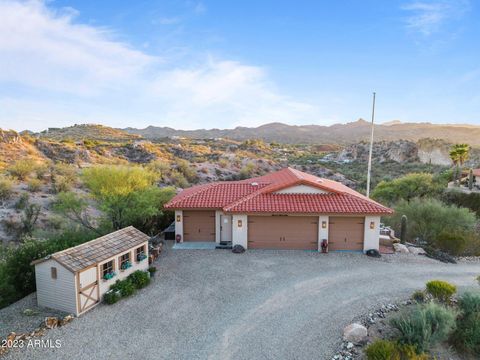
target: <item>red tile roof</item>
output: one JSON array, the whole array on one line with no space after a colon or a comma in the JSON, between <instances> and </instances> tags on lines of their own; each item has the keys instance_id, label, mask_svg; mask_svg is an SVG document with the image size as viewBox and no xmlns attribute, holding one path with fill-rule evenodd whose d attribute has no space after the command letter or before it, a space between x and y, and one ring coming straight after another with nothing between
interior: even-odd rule
<instances>
[{"instance_id":1,"label":"red tile roof","mask_svg":"<svg viewBox=\"0 0 480 360\"><path fill-rule=\"evenodd\" d=\"M243 213L247 212L281 213L334 213L357 214L391 214L393 211L338 182L321 178L291 168L287 168L264 176L239 181L219 182L196 186L182 191L164 206L169 209L218 209L227 212ZM280 194L276 191L297 185L305 185L321 189L327 193L308 193Z\"/></svg>"}]
</instances>

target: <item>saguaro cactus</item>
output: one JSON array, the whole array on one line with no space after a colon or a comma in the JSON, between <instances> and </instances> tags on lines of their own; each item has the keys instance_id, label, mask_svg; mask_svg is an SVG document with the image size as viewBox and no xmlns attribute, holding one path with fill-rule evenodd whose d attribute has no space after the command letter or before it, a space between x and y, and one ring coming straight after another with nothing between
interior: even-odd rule
<instances>
[{"instance_id":1,"label":"saguaro cactus","mask_svg":"<svg viewBox=\"0 0 480 360\"><path fill-rule=\"evenodd\" d=\"M400 241L403 244L407 243L406 242L407 224L407 216L405 215L403 215L401 219L401 224Z\"/></svg>"},{"instance_id":2,"label":"saguaro cactus","mask_svg":"<svg viewBox=\"0 0 480 360\"><path fill-rule=\"evenodd\" d=\"M469 190L472 190L473 188L473 171L471 168L469 171L468 186Z\"/></svg>"}]
</instances>

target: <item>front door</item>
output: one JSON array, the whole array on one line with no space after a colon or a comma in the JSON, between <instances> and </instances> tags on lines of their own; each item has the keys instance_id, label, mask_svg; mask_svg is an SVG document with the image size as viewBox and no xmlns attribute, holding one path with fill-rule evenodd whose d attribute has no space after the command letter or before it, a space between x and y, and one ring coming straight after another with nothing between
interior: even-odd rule
<instances>
[{"instance_id":1,"label":"front door","mask_svg":"<svg viewBox=\"0 0 480 360\"><path fill-rule=\"evenodd\" d=\"M95 305L99 302L99 291L97 271L97 267L94 266L82 271L77 274L78 278L78 302L79 314L87 310L91 307Z\"/></svg>"},{"instance_id":2,"label":"front door","mask_svg":"<svg viewBox=\"0 0 480 360\"><path fill-rule=\"evenodd\" d=\"M231 242L232 240L232 216L230 215L221 215L220 218L220 232L221 236L220 240L223 242Z\"/></svg>"}]
</instances>

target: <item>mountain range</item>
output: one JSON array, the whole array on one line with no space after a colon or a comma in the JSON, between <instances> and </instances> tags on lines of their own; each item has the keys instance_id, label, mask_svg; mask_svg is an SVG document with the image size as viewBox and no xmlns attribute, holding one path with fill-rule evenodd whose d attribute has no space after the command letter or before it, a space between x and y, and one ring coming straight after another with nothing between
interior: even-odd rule
<instances>
[{"instance_id":1,"label":"mountain range","mask_svg":"<svg viewBox=\"0 0 480 360\"><path fill-rule=\"evenodd\" d=\"M128 128L122 129L128 133L152 140L169 137L181 137L202 139L213 138L228 138L236 140L261 139L270 142L301 144L310 144L317 143L346 145L368 140L370 136L371 124L363 119L357 121L344 124L337 124L329 126L313 125L289 125L281 123L271 123L255 127L237 127L233 129L209 129L187 130L177 130L170 127L162 127L150 126L144 129ZM467 143L473 146L480 146L480 126L461 124L404 123L397 121L374 125L375 141L389 141L404 140L417 141L424 138L441 139L451 143Z\"/></svg>"}]
</instances>

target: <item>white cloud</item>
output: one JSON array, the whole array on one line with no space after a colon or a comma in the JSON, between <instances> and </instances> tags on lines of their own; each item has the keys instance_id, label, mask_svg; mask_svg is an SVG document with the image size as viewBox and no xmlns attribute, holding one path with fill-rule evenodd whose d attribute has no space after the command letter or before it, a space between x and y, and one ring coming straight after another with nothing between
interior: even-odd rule
<instances>
[{"instance_id":1,"label":"white cloud","mask_svg":"<svg viewBox=\"0 0 480 360\"><path fill-rule=\"evenodd\" d=\"M442 0L438 1L416 1L410 2L401 8L411 14L406 19L407 28L412 31L419 33L427 37L441 30L442 26L451 20L457 19L463 15L469 8L469 0Z\"/></svg>"},{"instance_id":2,"label":"white cloud","mask_svg":"<svg viewBox=\"0 0 480 360\"><path fill-rule=\"evenodd\" d=\"M19 127L18 120L23 122L23 128L33 128L68 125L72 119L80 123L82 117L87 121L107 122L121 126L116 119L125 119L124 126L166 125L185 128L204 127L228 127L236 125L256 125L269 121L280 121L296 123L313 119L314 107L281 94L271 82L265 69L235 61L216 59L205 55L202 60L194 54L190 57L196 60L197 66L165 62L162 57L149 55L116 39L113 30L76 23L76 11L72 9L53 10L40 1L18 2L0 0L0 102L8 106L8 111L0 115L0 127ZM15 86L15 93L8 91ZM30 107L21 109L22 104Z\"/></svg>"}]
</instances>

